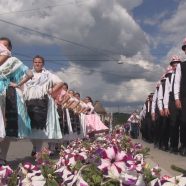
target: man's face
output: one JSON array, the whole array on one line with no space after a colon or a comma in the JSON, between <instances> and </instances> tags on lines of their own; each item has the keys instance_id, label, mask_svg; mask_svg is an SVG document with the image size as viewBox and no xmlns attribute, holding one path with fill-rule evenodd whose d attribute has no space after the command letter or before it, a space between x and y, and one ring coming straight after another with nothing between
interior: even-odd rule
<instances>
[{"instance_id":1,"label":"man's face","mask_svg":"<svg viewBox=\"0 0 186 186\"><path fill-rule=\"evenodd\" d=\"M33 62L33 67L36 72L41 72L44 65L42 59L40 58L35 58Z\"/></svg>"},{"instance_id":2,"label":"man's face","mask_svg":"<svg viewBox=\"0 0 186 186\"><path fill-rule=\"evenodd\" d=\"M4 45L8 50L12 50L9 48L9 44L7 40L0 40L0 43Z\"/></svg>"},{"instance_id":3,"label":"man's face","mask_svg":"<svg viewBox=\"0 0 186 186\"><path fill-rule=\"evenodd\" d=\"M172 66L172 70L175 71L178 63L174 63L170 66Z\"/></svg>"}]
</instances>

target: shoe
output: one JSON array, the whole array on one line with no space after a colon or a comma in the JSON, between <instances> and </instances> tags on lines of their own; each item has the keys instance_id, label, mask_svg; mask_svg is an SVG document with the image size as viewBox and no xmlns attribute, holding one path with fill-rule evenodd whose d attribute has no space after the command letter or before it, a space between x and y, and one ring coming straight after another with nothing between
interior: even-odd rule
<instances>
[{"instance_id":1,"label":"shoe","mask_svg":"<svg viewBox=\"0 0 186 186\"><path fill-rule=\"evenodd\" d=\"M179 148L179 152L181 152L184 147L182 144Z\"/></svg>"},{"instance_id":2,"label":"shoe","mask_svg":"<svg viewBox=\"0 0 186 186\"><path fill-rule=\"evenodd\" d=\"M169 151L169 147L167 146L161 146L160 150L168 152L166 151Z\"/></svg>"},{"instance_id":3,"label":"shoe","mask_svg":"<svg viewBox=\"0 0 186 186\"><path fill-rule=\"evenodd\" d=\"M176 147L170 147L170 148L169 152L174 154L178 154L178 148Z\"/></svg>"},{"instance_id":4,"label":"shoe","mask_svg":"<svg viewBox=\"0 0 186 186\"><path fill-rule=\"evenodd\" d=\"M154 142L154 148L159 148L159 144L156 142Z\"/></svg>"},{"instance_id":5,"label":"shoe","mask_svg":"<svg viewBox=\"0 0 186 186\"><path fill-rule=\"evenodd\" d=\"M180 153L181 156L186 156L186 147L182 147L184 148L181 148Z\"/></svg>"}]
</instances>

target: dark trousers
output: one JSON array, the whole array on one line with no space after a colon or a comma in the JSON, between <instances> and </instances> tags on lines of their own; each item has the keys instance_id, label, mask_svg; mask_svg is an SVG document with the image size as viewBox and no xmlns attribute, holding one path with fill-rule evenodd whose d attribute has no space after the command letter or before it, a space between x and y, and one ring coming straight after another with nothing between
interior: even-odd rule
<instances>
[{"instance_id":1,"label":"dark trousers","mask_svg":"<svg viewBox=\"0 0 186 186\"><path fill-rule=\"evenodd\" d=\"M138 138L139 134L139 127L137 123L131 123L131 132L130 133L132 138L136 138L134 139Z\"/></svg>"},{"instance_id":2,"label":"dark trousers","mask_svg":"<svg viewBox=\"0 0 186 186\"><path fill-rule=\"evenodd\" d=\"M169 106L170 114L169 119L170 135L170 147L174 148L178 148L179 142L179 129L181 121L180 119L181 115L181 111L176 108L175 101L173 97L170 97Z\"/></svg>"},{"instance_id":3,"label":"dark trousers","mask_svg":"<svg viewBox=\"0 0 186 186\"><path fill-rule=\"evenodd\" d=\"M169 118L165 117L161 117L161 119L160 117L161 121L159 135L160 136L159 143L160 147L168 147L169 141Z\"/></svg>"},{"instance_id":4,"label":"dark trousers","mask_svg":"<svg viewBox=\"0 0 186 186\"><path fill-rule=\"evenodd\" d=\"M153 123L151 118L151 114L149 112L147 115L146 113L145 119L143 121L141 128L142 137L145 141L146 140L150 142L153 142L153 129L154 131L153 126L154 128Z\"/></svg>"},{"instance_id":5,"label":"dark trousers","mask_svg":"<svg viewBox=\"0 0 186 186\"><path fill-rule=\"evenodd\" d=\"M180 131L180 141L182 146L186 147L186 97L182 97L181 100L182 107L181 112L181 116Z\"/></svg>"},{"instance_id":6,"label":"dark trousers","mask_svg":"<svg viewBox=\"0 0 186 186\"><path fill-rule=\"evenodd\" d=\"M155 121L153 121L153 124L154 128L153 126L154 130L154 140L153 140L155 145L159 145L160 138L159 134L161 123L161 118L159 113L157 110Z\"/></svg>"}]
</instances>

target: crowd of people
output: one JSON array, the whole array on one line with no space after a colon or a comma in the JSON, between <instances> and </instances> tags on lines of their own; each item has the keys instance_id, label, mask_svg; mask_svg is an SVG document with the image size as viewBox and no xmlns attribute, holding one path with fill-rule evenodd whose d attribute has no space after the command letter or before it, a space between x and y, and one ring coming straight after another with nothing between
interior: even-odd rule
<instances>
[{"instance_id":1,"label":"crowd of people","mask_svg":"<svg viewBox=\"0 0 186 186\"><path fill-rule=\"evenodd\" d=\"M11 56L12 46L10 39L5 37L0 39L0 135L1 143L0 141L1 158L5 160L9 146L11 140L24 139L30 139L33 145L32 153L30 154L34 155L42 149L43 142L48 142L50 150L54 150L59 147L61 143L79 138L92 137L98 132L106 132L109 130L100 119L99 115L95 112L92 99L88 96L82 99L80 97L80 93L70 90L67 83L63 82L57 75L44 68L45 62L44 58L37 54L33 59L33 68L29 69L26 65L17 58Z\"/></svg>"},{"instance_id":2,"label":"crowd of people","mask_svg":"<svg viewBox=\"0 0 186 186\"><path fill-rule=\"evenodd\" d=\"M155 91L149 94L147 98L140 114L141 120L141 127L142 139L150 143L154 143L154 147L158 148L164 151L169 151L170 153L179 154L186 157L186 76L186 62L182 61L178 55L173 55L171 59L169 64L165 72L160 79L156 85ZM186 54L186 39L184 39L182 49Z\"/></svg>"}]
</instances>

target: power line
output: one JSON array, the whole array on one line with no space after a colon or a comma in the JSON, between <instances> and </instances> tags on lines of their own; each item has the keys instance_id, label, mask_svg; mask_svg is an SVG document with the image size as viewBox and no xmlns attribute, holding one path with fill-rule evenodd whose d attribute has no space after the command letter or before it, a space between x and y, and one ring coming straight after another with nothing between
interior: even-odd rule
<instances>
[{"instance_id":1,"label":"power line","mask_svg":"<svg viewBox=\"0 0 186 186\"><path fill-rule=\"evenodd\" d=\"M42 31L34 30L34 29L19 25L2 19L0 19L0 23L1 22L20 28L31 32L34 32L42 36L55 39L71 44L71 45L79 47L84 48L92 52L95 52L103 55L104 54L112 58L114 62L115 61L119 61L116 59L114 59L113 55L123 55L122 53L118 53L114 51L106 49L101 49L93 47L72 41L62 38L58 37L59 36L49 35L51 34L40 32ZM156 55L158 54L157 52ZM163 56L163 53L162 54Z\"/></svg>"},{"instance_id":2,"label":"power line","mask_svg":"<svg viewBox=\"0 0 186 186\"><path fill-rule=\"evenodd\" d=\"M108 52L110 56L110 52L114 52L106 49L100 49L93 47L92 47L79 43L64 39L65 38L61 38L56 36L41 32L37 30L32 29L27 27L16 24L2 19L0 19L0 23L1 22L17 27L31 32L34 32L42 36L44 36L50 38L56 39L70 44L74 46L75 46L87 49L93 52L99 53L102 54L104 53L108 55Z\"/></svg>"},{"instance_id":3,"label":"power line","mask_svg":"<svg viewBox=\"0 0 186 186\"><path fill-rule=\"evenodd\" d=\"M51 5L43 7L38 8L28 9L24 10L12 11L1 13L0 14L1 15L12 14L19 13L23 13L35 11L39 11L43 9L51 8L58 7L62 7L67 5L71 5L72 3L72 5L81 4L82 2L86 2L88 0L84 0L80 1L76 1L68 3L62 4Z\"/></svg>"},{"instance_id":4,"label":"power line","mask_svg":"<svg viewBox=\"0 0 186 186\"><path fill-rule=\"evenodd\" d=\"M85 75L89 75L89 73L95 72L96 74L96 72L102 74L114 75L115 76L122 77L126 78L127 77L123 74L111 71L103 71L90 68L81 66L73 65L72 64L70 65L61 63L59 62L63 60L52 60L48 59L45 58L45 61L52 64L60 65L62 67L73 67L79 69L84 72L87 72L88 74L83 74ZM32 62L32 60L30 59L23 59L24 62ZM81 72L74 72L73 70L72 74L82 74ZM24 56L25 56L23 53L23 55L20 53L16 53L21 55ZM32 58L31 57L26 55L26 57ZM64 60L65 61L70 61L68 60ZM127 76L130 78L133 78L131 77Z\"/></svg>"}]
</instances>

